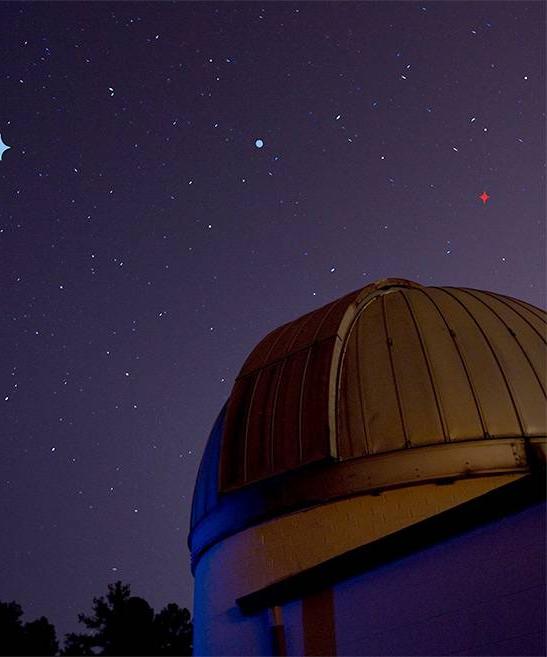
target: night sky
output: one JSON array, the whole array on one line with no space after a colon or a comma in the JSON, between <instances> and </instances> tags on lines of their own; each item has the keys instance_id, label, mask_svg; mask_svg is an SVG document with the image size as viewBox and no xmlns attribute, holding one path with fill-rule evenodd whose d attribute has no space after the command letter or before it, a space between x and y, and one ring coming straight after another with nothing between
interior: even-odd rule
<instances>
[{"instance_id":1,"label":"night sky","mask_svg":"<svg viewBox=\"0 0 547 657\"><path fill-rule=\"evenodd\" d=\"M0 136L7 147L0 163L1 397L0 600L22 603L27 621L45 613L61 634L78 628L77 613L90 610L92 597L106 593L106 585L120 578L158 609L170 601L191 608L193 584L186 541L193 484L208 433L248 352L270 330L377 278L397 276L425 284L468 286L510 295L545 306L545 3L520 2L188 3L1 3Z\"/></svg>"}]
</instances>

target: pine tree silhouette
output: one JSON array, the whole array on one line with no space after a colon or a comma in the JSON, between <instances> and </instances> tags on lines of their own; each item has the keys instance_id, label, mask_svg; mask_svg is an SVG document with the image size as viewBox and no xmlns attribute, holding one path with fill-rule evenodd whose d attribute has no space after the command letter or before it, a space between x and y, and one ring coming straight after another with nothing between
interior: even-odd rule
<instances>
[{"instance_id":1,"label":"pine tree silhouette","mask_svg":"<svg viewBox=\"0 0 547 657\"><path fill-rule=\"evenodd\" d=\"M190 620L190 612L173 603L169 604L157 615L145 599L131 595L130 586L118 581L108 586L107 597L93 598L93 611L91 615L79 614L78 619L90 632L81 634L71 633L66 635L64 649L61 655L107 655L118 656L133 655L137 656L156 655L192 655L192 624Z\"/></svg>"}]
</instances>

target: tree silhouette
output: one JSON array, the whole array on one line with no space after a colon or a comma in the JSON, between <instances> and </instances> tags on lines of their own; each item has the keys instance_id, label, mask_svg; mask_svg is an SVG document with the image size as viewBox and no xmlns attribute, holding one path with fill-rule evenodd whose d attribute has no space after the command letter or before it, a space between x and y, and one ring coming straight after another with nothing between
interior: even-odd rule
<instances>
[{"instance_id":1,"label":"tree silhouette","mask_svg":"<svg viewBox=\"0 0 547 657\"><path fill-rule=\"evenodd\" d=\"M70 633L65 636L65 644L61 655L74 656L108 655L115 656L133 655L138 656L161 655L186 656L192 654L192 640L193 628L189 611L173 603L167 604L157 615L145 599L131 595L130 586L119 581L108 586L107 597L94 598L92 615L79 614L78 619L87 629L87 633ZM23 613L21 606L14 602L0 602L0 655L27 656L39 655L48 656L58 654L59 647L56 639L55 628L45 617L23 624L21 620Z\"/></svg>"},{"instance_id":2,"label":"tree silhouette","mask_svg":"<svg viewBox=\"0 0 547 657\"><path fill-rule=\"evenodd\" d=\"M23 624L21 620L23 613L21 606L14 601L9 603L0 602L0 655L26 656L39 655L49 656L58 654L58 647L54 626L43 616L37 620Z\"/></svg>"},{"instance_id":3,"label":"tree silhouette","mask_svg":"<svg viewBox=\"0 0 547 657\"><path fill-rule=\"evenodd\" d=\"M20 618L24 612L16 602L6 603L1 602L0 605L0 623L1 651L2 655L19 654L17 651L22 642L23 632L23 627Z\"/></svg>"},{"instance_id":4,"label":"tree silhouette","mask_svg":"<svg viewBox=\"0 0 547 657\"><path fill-rule=\"evenodd\" d=\"M59 647L56 638L56 634L54 626L43 616L34 621L26 623L24 627L24 635L23 644L25 647L25 652L19 654L32 655L57 655Z\"/></svg>"},{"instance_id":5,"label":"tree silhouette","mask_svg":"<svg viewBox=\"0 0 547 657\"><path fill-rule=\"evenodd\" d=\"M69 633L65 635L65 640L64 649L60 654L70 656L87 656L97 654L93 651L93 647L95 644L94 637L75 633Z\"/></svg>"},{"instance_id":6,"label":"tree silhouette","mask_svg":"<svg viewBox=\"0 0 547 657\"><path fill-rule=\"evenodd\" d=\"M192 643L193 627L190 621L190 612L187 608L181 609L176 603L170 603L154 618L155 628L155 635L157 639L156 654L161 655L192 655Z\"/></svg>"},{"instance_id":7,"label":"tree silhouette","mask_svg":"<svg viewBox=\"0 0 547 657\"><path fill-rule=\"evenodd\" d=\"M131 596L130 586L118 581L108 586L107 597L93 598L93 615L79 614L78 619L92 632L83 634L71 633L66 635L63 655L178 655L192 655L192 624L190 620L190 612L173 603L169 604L157 615L143 598Z\"/></svg>"}]
</instances>

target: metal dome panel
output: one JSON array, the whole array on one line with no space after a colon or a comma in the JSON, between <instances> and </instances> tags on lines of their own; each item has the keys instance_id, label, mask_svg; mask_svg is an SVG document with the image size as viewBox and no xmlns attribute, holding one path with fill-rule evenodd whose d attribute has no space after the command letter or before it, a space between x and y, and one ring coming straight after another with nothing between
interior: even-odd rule
<instances>
[{"instance_id":1,"label":"metal dome panel","mask_svg":"<svg viewBox=\"0 0 547 657\"><path fill-rule=\"evenodd\" d=\"M337 428L338 454L342 459L429 444L496 437L545 435L545 338L534 329L530 321L531 311L523 307L519 310L490 293L452 288L392 289L363 306L348 333L340 367Z\"/></svg>"},{"instance_id":2,"label":"metal dome panel","mask_svg":"<svg viewBox=\"0 0 547 657\"><path fill-rule=\"evenodd\" d=\"M358 290L336 301L283 326L267 335L251 353L237 378L228 404L221 459L220 485L221 491L228 491L254 481L331 456L327 395L333 349L341 319L351 301L359 294Z\"/></svg>"},{"instance_id":3,"label":"metal dome panel","mask_svg":"<svg viewBox=\"0 0 547 657\"><path fill-rule=\"evenodd\" d=\"M545 451L546 421L546 313L524 302L500 294L465 288L423 286L403 279L384 279L355 291L269 333L249 355L234 384L229 400L216 422L203 457L194 496L190 543L195 554L217 539L264 519L342 496L426 481L529 471Z\"/></svg>"}]
</instances>

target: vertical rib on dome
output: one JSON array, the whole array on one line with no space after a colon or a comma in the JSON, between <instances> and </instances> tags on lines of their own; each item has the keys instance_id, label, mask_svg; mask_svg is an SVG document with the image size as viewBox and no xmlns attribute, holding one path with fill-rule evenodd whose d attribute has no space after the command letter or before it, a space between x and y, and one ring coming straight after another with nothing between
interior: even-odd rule
<instances>
[{"instance_id":1,"label":"vertical rib on dome","mask_svg":"<svg viewBox=\"0 0 547 657\"><path fill-rule=\"evenodd\" d=\"M264 338L249 356L236 380L228 405L223 441L220 475L220 490L226 491L275 474L296 468L304 464L331 456L327 396L333 350L340 321L348 306L361 290L357 290L327 305L277 329Z\"/></svg>"},{"instance_id":2,"label":"vertical rib on dome","mask_svg":"<svg viewBox=\"0 0 547 657\"><path fill-rule=\"evenodd\" d=\"M345 348L341 357L338 390L337 438L340 457L344 459L429 444L496 437L530 436L545 433L545 321L539 310L520 302L486 292L453 288L392 288L361 306L345 338Z\"/></svg>"},{"instance_id":3,"label":"vertical rib on dome","mask_svg":"<svg viewBox=\"0 0 547 657\"><path fill-rule=\"evenodd\" d=\"M271 332L252 350L236 380L226 408L223 426L218 489L224 493L312 463L333 459L342 460L441 443L537 435L545 430L544 406L545 402L545 318L540 309L502 295L462 288L426 287L401 279L386 279L351 293Z\"/></svg>"},{"instance_id":4,"label":"vertical rib on dome","mask_svg":"<svg viewBox=\"0 0 547 657\"><path fill-rule=\"evenodd\" d=\"M348 496L430 481L507 474L518 476L545 461L546 315L540 309L503 295L465 288L427 287L401 279L385 279L366 286L273 331L252 350L236 380L229 399L215 423L201 463L193 501L191 543L194 559L217 540L267 518Z\"/></svg>"}]
</instances>

